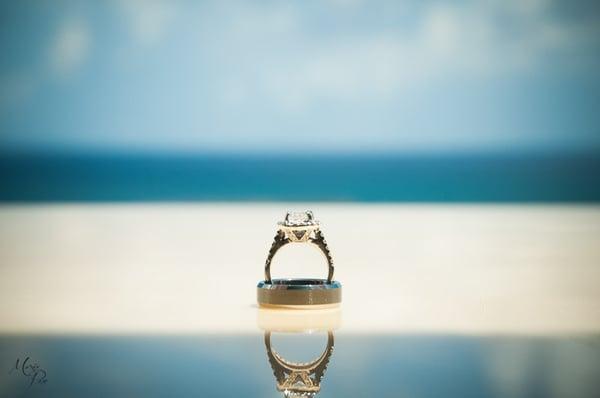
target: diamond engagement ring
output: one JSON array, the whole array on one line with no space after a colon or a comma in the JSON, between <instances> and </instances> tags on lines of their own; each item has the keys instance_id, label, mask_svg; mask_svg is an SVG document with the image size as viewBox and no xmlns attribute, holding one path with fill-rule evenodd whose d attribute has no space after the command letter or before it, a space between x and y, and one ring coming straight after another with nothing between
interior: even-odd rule
<instances>
[{"instance_id":1,"label":"diamond engagement ring","mask_svg":"<svg viewBox=\"0 0 600 398\"><path fill-rule=\"evenodd\" d=\"M265 265L265 280L260 282L257 287L257 296L259 304L264 305L305 306L338 304L341 300L341 283L333 281L334 267L332 257L320 227L320 223L314 219L314 214L310 211L303 212L288 212L284 220L278 223L278 230L271 247ZM271 279L271 264L275 255L281 248L290 243L309 243L314 245L324 254L328 267L327 279Z\"/></svg>"}]
</instances>

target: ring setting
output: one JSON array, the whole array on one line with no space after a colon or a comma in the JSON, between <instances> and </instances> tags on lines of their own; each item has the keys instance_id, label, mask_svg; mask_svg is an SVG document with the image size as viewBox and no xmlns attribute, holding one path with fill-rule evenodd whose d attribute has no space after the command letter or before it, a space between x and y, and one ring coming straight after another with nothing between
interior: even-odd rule
<instances>
[{"instance_id":1,"label":"ring setting","mask_svg":"<svg viewBox=\"0 0 600 398\"><path fill-rule=\"evenodd\" d=\"M308 211L304 212L288 212L285 217L284 221L278 223L280 229L291 242L306 242L313 236L315 231L319 230L319 222L315 220L312 211Z\"/></svg>"}]
</instances>

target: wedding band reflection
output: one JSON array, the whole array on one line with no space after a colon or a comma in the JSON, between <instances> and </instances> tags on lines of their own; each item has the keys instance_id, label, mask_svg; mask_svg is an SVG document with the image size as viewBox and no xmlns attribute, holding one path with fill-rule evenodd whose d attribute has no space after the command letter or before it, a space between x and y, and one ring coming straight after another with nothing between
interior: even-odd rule
<instances>
[{"instance_id":1,"label":"wedding band reflection","mask_svg":"<svg viewBox=\"0 0 600 398\"><path fill-rule=\"evenodd\" d=\"M268 309L260 308L258 314L258 326L264 330L264 342L269 363L275 376L277 390L283 392L285 397L312 397L320 392L322 381L332 356L334 345L334 335L333 330L338 328L341 322L341 313L339 309L321 310L300 310ZM318 357L308 362L297 362L290 358L285 358L273 347L271 338L272 332L292 333L298 335L307 335L313 332L327 332L327 346Z\"/></svg>"}]
</instances>

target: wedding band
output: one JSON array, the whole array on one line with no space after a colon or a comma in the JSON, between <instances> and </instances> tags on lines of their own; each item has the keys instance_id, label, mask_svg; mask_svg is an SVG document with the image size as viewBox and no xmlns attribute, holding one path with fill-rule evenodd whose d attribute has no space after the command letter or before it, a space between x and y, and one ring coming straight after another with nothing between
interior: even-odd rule
<instances>
[{"instance_id":1,"label":"wedding band","mask_svg":"<svg viewBox=\"0 0 600 398\"><path fill-rule=\"evenodd\" d=\"M258 282L257 291L257 296L259 304L267 306L327 306L336 304L341 302L341 284L336 281L330 283L323 279L275 279L269 283L265 281Z\"/></svg>"},{"instance_id":2,"label":"wedding band","mask_svg":"<svg viewBox=\"0 0 600 398\"><path fill-rule=\"evenodd\" d=\"M311 210L299 213L287 213L284 221L278 223L278 229L267 258L264 271L266 280L259 282L257 289L257 299L259 304L269 306L321 306L334 305L341 302L341 284L333 280L334 270L333 259L320 227L320 223L315 220ZM324 255L328 266L327 279L271 279L271 264L275 255L281 248L290 243L309 243L315 245Z\"/></svg>"}]
</instances>

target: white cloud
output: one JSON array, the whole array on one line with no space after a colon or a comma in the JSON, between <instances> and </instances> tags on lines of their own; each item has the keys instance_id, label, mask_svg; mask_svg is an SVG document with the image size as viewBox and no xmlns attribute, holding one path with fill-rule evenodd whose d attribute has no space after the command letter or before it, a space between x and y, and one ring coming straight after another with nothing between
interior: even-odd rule
<instances>
[{"instance_id":1,"label":"white cloud","mask_svg":"<svg viewBox=\"0 0 600 398\"><path fill-rule=\"evenodd\" d=\"M433 6L427 13L423 19L421 36L424 43L434 52L444 53L449 55L459 49L463 37L461 16L454 7L447 6Z\"/></svg>"},{"instance_id":2,"label":"white cloud","mask_svg":"<svg viewBox=\"0 0 600 398\"><path fill-rule=\"evenodd\" d=\"M168 32L174 22L177 15L177 11L175 3L161 0L122 0L117 3L121 11L127 20L131 31L136 40L141 44L147 46L151 46L156 44L161 41Z\"/></svg>"},{"instance_id":3,"label":"white cloud","mask_svg":"<svg viewBox=\"0 0 600 398\"><path fill-rule=\"evenodd\" d=\"M517 73L541 67L545 55L549 51L561 51L581 39L582 34L547 15L545 0L528 1L445 4L434 3L410 11L415 25L408 27L399 25L383 28L372 27L357 34L346 32L342 29L330 31L325 35L315 34L307 20L303 20L299 9L286 8L284 13L271 9L266 14L260 6L239 11L232 25L225 25L223 46L234 52L252 51L266 37L273 43L273 26L277 26L277 40L284 39L281 53L276 45L261 63L264 67L245 71L250 75L241 80L251 80L257 82L246 89L256 89L256 93L248 93L249 98L265 97L291 111L303 110L308 105L322 99L352 101L370 98L385 100L402 94L406 89L429 83L431 79L474 78ZM288 43L301 50L295 52L285 52Z\"/></svg>"},{"instance_id":4,"label":"white cloud","mask_svg":"<svg viewBox=\"0 0 600 398\"><path fill-rule=\"evenodd\" d=\"M90 33L86 22L80 18L74 18L66 20L62 23L50 45L49 54L49 61L52 69L60 74L68 74L83 64L88 54L90 45Z\"/></svg>"},{"instance_id":5,"label":"white cloud","mask_svg":"<svg viewBox=\"0 0 600 398\"><path fill-rule=\"evenodd\" d=\"M46 52L45 62L28 66L14 73L10 73L0 77L0 86L4 88L0 94L0 108L10 107L23 104L39 89L40 84L56 75L64 77L75 71L83 65L89 54L91 41L90 30L86 21L82 18L71 17L62 21L50 41L42 47Z\"/></svg>"}]
</instances>

